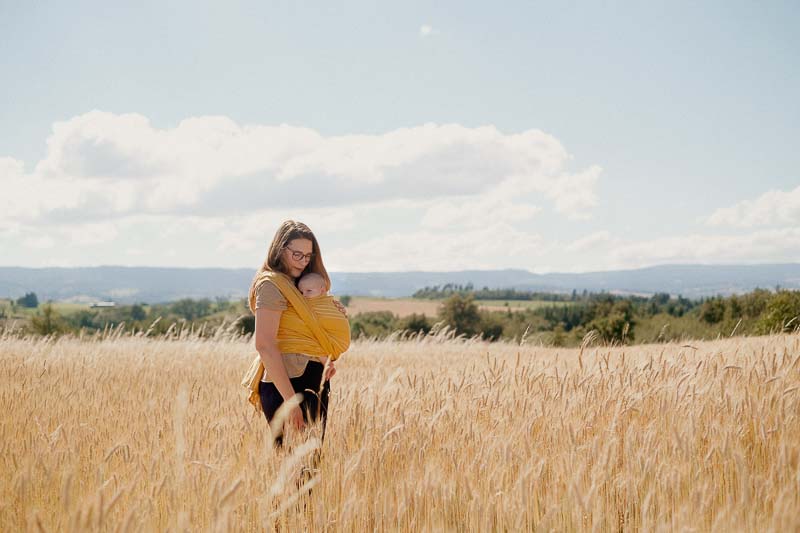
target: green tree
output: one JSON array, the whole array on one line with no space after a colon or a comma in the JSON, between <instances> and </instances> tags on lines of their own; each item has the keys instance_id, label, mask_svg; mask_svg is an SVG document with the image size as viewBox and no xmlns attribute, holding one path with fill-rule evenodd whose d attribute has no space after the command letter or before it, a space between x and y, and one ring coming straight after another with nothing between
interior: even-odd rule
<instances>
[{"instance_id":1,"label":"green tree","mask_svg":"<svg viewBox=\"0 0 800 533\"><path fill-rule=\"evenodd\" d=\"M38 307L39 302L37 297L34 292L29 292L31 293L27 293L22 297L18 298L16 301L17 304L27 308L34 308Z\"/></svg>"},{"instance_id":2,"label":"green tree","mask_svg":"<svg viewBox=\"0 0 800 533\"><path fill-rule=\"evenodd\" d=\"M211 313L211 301L206 298L199 300L195 300L187 298L176 301L170 305L170 311L175 314L190 321L206 316Z\"/></svg>"},{"instance_id":3,"label":"green tree","mask_svg":"<svg viewBox=\"0 0 800 533\"><path fill-rule=\"evenodd\" d=\"M552 343L554 347L562 347L566 344L566 340L565 331L562 325L558 323L553 330L553 336Z\"/></svg>"},{"instance_id":4,"label":"green tree","mask_svg":"<svg viewBox=\"0 0 800 533\"><path fill-rule=\"evenodd\" d=\"M736 295L731 295L728 299L726 308L728 317L731 320L737 320L742 318L743 312L742 306L739 299Z\"/></svg>"},{"instance_id":5,"label":"green tree","mask_svg":"<svg viewBox=\"0 0 800 533\"><path fill-rule=\"evenodd\" d=\"M82 328L93 329L100 329L101 325L98 320L98 313L83 309L75 313L69 314L65 319L72 327L78 329Z\"/></svg>"},{"instance_id":6,"label":"green tree","mask_svg":"<svg viewBox=\"0 0 800 533\"><path fill-rule=\"evenodd\" d=\"M484 313L480 313L480 322L479 329L483 334L484 338L491 341L500 340L504 330L503 313L486 312Z\"/></svg>"},{"instance_id":7,"label":"green tree","mask_svg":"<svg viewBox=\"0 0 800 533\"><path fill-rule=\"evenodd\" d=\"M146 317L146 312L141 304L134 304L131 308L130 315L132 320L137 321L143 321Z\"/></svg>"},{"instance_id":8,"label":"green tree","mask_svg":"<svg viewBox=\"0 0 800 533\"><path fill-rule=\"evenodd\" d=\"M214 312L222 312L227 311L235 307L235 304L229 300L225 297L220 296L216 296L214 302L213 306Z\"/></svg>"},{"instance_id":9,"label":"green tree","mask_svg":"<svg viewBox=\"0 0 800 533\"><path fill-rule=\"evenodd\" d=\"M619 300L613 304L606 314L598 317L591 321L588 326L588 330L595 329L605 341L625 343L634 340L633 328L634 324L632 304L629 300Z\"/></svg>"},{"instance_id":10,"label":"green tree","mask_svg":"<svg viewBox=\"0 0 800 533\"><path fill-rule=\"evenodd\" d=\"M744 317L757 318L761 316L770 300L772 299L773 294L769 291L765 289L756 289L751 292L739 297L739 301Z\"/></svg>"},{"instance_id":11,"label":"green tree","mask_svg":"<svg viewBox=\"0 0 800 533\"><path fill-rule=\"evenodd\" d=\"M57 334L63 332L67 329L62 317L54 310L50 302L42 305L42 309L35 315L31 317L31 326L34 332L43 335Z\"/></svg>"},{"instance_id":12,"label":"green tree","mask_svg":"<svg viewBox=\"0 0 800 533\"><path fill-rule=\"evenodd\" d=\"M481 318L472 294L463 295L456 293L446 299L443 304L439 313L439 318L449 326L454 328L457 334L464 334L467 336L472 336L480 332Z\"/></svg>"},{"instance_id":13,"label":"green tree","mask_svg":"<svg viewBox=\"0 0 800 533\"><path fill-rule=\"evenodd\" d=\"M757 323L756 332L766 334L773 332L794 331L800 328L800 291L782 290L773 296L767 305L763 313Z\"/></svg>"},{"instance_id":14,"label":"green tree","mask_svg":"<svg viewBox=\"0 0 800 533\"><path fill-rule=\"evenodd\" d=\"M351 296L349 295L342 295L339 299L339 300L345 307L349 306L349 305L351 301Z\"/></svg>"},{"instance_id":15,"label":"green tree","mask_svg":"<svg viewBox=\"0 0 800 533\"><path fill-rule=\"evenodd\" d=\"M716 297L718 298L711 298L703 303L700 309L700 319L709 324L717 324L724 318L725 312L725 302L722 298Z\"/></svg>"},{"instance_id":16,"label":"green tree","mask_svg":"<svg viewBox=\"0 0 800 533\"><path fill-rule=\"evenodd\" d=\"M357 338L362 336L371 337L383 337L398 329L396 326L396 318L394 314L389 311L376 311L372 312L366 312L358 314L350 320L351 338Z\"/></svg>"},{"instance_id":17,"label":"green tree","mask_svg":"<svg viewBox=\"0 0 800 533\"><path fill-rule=\"evenodd\" d=\"M399 321L398 328L412 332L422 332L425 334L429 333L432 328L432 325L425 314L412 313L412 314L405 317Z\"/></svg>"},{"instance_id":18,"label":"green tree","mask_svg":"<svg viewBox=\"0 0 800 533\"><path fill-rule=\"evenodd\" d=\"M255 329L255 315L248 313L237 318L234 322L234 326L240 333L245 334L250 334L254 333Z\"/></svg>"}]
</instances>

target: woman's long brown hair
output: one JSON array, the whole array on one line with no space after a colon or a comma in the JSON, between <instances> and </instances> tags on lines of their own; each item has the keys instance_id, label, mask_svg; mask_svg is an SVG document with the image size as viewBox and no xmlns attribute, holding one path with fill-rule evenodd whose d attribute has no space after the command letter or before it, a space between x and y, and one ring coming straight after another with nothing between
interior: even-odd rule
<instances>
[{"instance_id":1,"label":"woman's long brown hair","mask_svg":"<svg viewBox=\"0 0 800 533\"><path fill-rule=\"evenodd\" d=\"M264 271L279 272L288 275L288 270L281 259L281 254L291 240L302 238L312 241L312 258L306 266L300 276L313 272L319 274L325 279L326 291L330 290L330 278L324 265L318 241L309 227L304 223L292 220L286 220L280 226L276 232L269 249L266 258L257 271L251 283L248 299L251 311L255 314L255 294Z\"/></svg>"}]
</instances>

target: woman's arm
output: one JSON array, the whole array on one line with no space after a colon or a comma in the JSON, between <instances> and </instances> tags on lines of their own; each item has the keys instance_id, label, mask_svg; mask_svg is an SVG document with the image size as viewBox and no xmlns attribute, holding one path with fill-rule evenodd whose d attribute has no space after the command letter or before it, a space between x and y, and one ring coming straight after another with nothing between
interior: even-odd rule
<instances>
[{"instance_id":1,"label":"woman's arm","mask_svg":"<svg viewBox=\"0 0 800 533\"><path fill-rule=\"evenodd\" d=\"M327 381L331 379L336 372L334 361L325 356L319 358L324 367L323 374L323 381Z\"/></svg>"},{"instance_id":2,"label":"woman's arm","mask_svg":"<svg viewBox=\"0 0 800 533\"><path fill-rule=\"evenodd\" d=\"M260 308L255 311L255 348L260 356L266 372L285 401L294 396L295 392L290 381L277 341L277 333L280 320L281 311L264 308Z\"/></svg>"}]
</instances>

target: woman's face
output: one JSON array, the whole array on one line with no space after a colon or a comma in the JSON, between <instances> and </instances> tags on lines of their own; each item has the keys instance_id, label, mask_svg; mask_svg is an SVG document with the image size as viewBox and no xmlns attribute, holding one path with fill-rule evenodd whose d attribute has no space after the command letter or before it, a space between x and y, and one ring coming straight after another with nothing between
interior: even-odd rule
<instances>
[{"instance_id":1,"label":"woman's face","mask_svg":"<svg viewBox=\"0 0 800 533\"><path fill-rule=\"evenodd\" d=\"M287 269L288 274L294 278L299 277L310 261L313 248L313 244L311 240L303 238L292 239L283 250L282 255L283 262ZM303 257L295 258L301 254L303 254Z\"/></svg>"}]
</instances>

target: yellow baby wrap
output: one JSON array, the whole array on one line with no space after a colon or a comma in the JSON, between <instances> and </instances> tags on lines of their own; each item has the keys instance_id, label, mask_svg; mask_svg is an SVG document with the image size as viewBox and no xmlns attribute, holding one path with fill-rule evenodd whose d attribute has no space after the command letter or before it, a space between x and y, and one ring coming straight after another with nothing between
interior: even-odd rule
<instances>
[{"instance_id":1,"label":"yellow baby wrap","mask_svg":"<svg viewBox=\"0 0 800 533\"><path fill-rule=\"evenodd\" d=\"M301 353L313 356L326 357L335 360L350 347L350 329L348 320L333 303L333 296L324 295L309 299L304 298L291 279L283 273L264 271L256 282L255 290L250 294L250 307L255 310L255 295L260 284L268 281L275 284L287 300L288 306L281 314L277 335L278 346L281 353ZM249 392L248 400L257 410L261 410L258 387L264 372L264 368L260 355L256 354L255 358L243 379L242 384Z\"/></svg>"}]
</instances>

